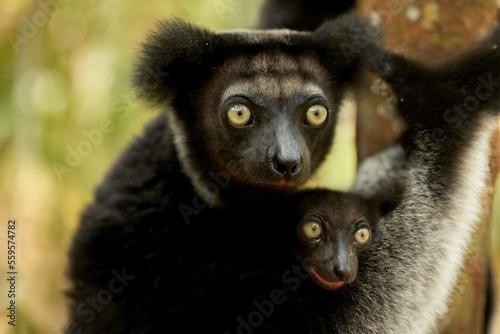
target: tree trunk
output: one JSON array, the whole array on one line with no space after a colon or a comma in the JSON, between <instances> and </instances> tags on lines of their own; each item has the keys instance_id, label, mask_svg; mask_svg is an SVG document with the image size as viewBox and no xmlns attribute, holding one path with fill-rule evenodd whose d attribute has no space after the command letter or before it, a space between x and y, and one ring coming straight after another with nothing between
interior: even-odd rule
<instances>
[{"instance_id":1,"label":"tree trunk","mask_svg":"<svg viewBox=\"0 0 500 334\"><path fill-rule=\"evenodd\" d=\"M358 0L356 6L361 14L379 21L384 29L387 48L427 64L434 64L444 60L449 55L465 49L491 31L496 22L499 11L498 6L494 1L454 0L423 1L383 0ZM484 196L482 217L470 246L469 254L464 263L464 268L449 305L449 312L439 320L439 333L462 333L471 334L484 332L484 318L488 261L491 211L495 180L500 167L500 138L498 131L492 138L491 176ZM357 93L357 129L358 165L366 157L381 150L391 143L404 129L404 124L398 117L395 103L388 86L377 77L373 76L367 80L366 86Z\"/></svg>"}]
</instances>

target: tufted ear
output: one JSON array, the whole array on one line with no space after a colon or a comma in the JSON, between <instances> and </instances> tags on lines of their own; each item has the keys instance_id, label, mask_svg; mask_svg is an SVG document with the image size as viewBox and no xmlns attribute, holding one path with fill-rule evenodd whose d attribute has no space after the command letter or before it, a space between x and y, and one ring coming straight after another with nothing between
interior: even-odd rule
<instances>
[{"instance_id":1,"label":"tufted ear","mask_svg":"<svg viewBox=\"0 0 500 334\"><path fill-rule=\"evenodd\" d=\"M327 66L343 70L337 78L341 81L351 74L354 68L367 65L366 61L370 58L375 46L379 44L382 37L381 30L367 20L362 18L355 14L351 13L340 16L333 20L326 21L312 33L311 37L316 46L320 50L319 54Z\"/></svg>"},{"instance_id":2,"label":"tufted ear","mask_svg":"<svg viewBox=\"0 0 500 334\"><path fill-rule=\"evenodd\" d=\"M384 217L396 209L401 204L403 197L405 193L406 187L402 182L394 182L391 187L379 193L373 198L369 199L374 204L375 214L380 217Z\"/></svg>"},{"instance_id":3,"label":"tufted ear","mask_svg":"<svg viewBox=\"0 0 500 334\"><path fill-rule=\"evenodd\" d=\"M216 47L220 40L217 35L207 30L188 23L180 19L176 19L169 21L162 21L158 23L156 30L150 33L146 40L142 45L133 75L133 84L139 93L139 97L154 104L162 104L177 94L178 90L184 87L194 80L199 80L210 73L213 63Z\"/></svg>"}]
</instances>

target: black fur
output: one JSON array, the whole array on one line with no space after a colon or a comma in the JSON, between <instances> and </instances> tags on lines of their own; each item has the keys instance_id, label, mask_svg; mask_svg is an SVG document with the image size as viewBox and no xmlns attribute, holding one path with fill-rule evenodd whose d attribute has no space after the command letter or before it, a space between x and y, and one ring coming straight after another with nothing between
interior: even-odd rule
<instances>
[{"instance_id":1,"label":"black fur","mask_svg":"<svg viewBox=\"0 0 500 334\"><path fill-rule=\"evenodd\" d=\"M295 229L302 210L335 208L335 202L328 203L335 194L324 194L315 198L314 192L294 196L302 203L305 197L312 196L312 205L302 209L291 199L280 200L267 198L258 204L236 204L224 209L204 209L187 225L177 205L193 200L192 179L183 171L165 113L150 124L142 137L132 144L96 192L96 199L83 214L81 227L76 234L71 252L70 277L74 283L70 332L145 333L167 332L198 333L202 332L257 333L415 333L432 329L444 297L437 294L450 249L455 243L461 252L467 245L467 233L452 240L446 239L463 217L475 216L479 204L461 207L455 198L466 193L478 194L464 179L481 184L484 172L469 180L470 163L467 159L477 147L485 155L487 143L479 142L485 122L496 122L489 116L498 114L499 91L492 88L488 99L479 101L479 107L469 112L464 122L455 123L443 117L447 110L468 97L458 87L475 94L474 80L480 75L491 75L494 82L500 81L496 43L500 38L497 32L473 54L438 69L429 69L383 51L374 51L370 66L391 84L400 102L399 107L408 124L408 131L394 147L364 162L352 192L356 198L381 208L385 216L377 222L375 238L368 251L360 253L358 275L353 282L336 291L326 291L309 281L306 275L289 251L296 239ZM213 64L210 59L225 57L225 52L203 55L203 64L182 65L183 51L176 51L177 57L155 63L156 56L143 58L141 65L169 74L148 97L160 104L168 100L185 119L183 124L192 126L193 133L207 141L195 116L194 97L208 84ZM292 35L280 45L280 38L248 43L249 34L230 34L226 37L247 55L255 46L297 56L301 47L287 44L306 37ZM202 141L199 147L190 145L198 162L208 172L213 170ZM184 36L185 45L206 45L207 41L195 31L192 39ZM192 82L182 77L182 66L190 75L201 74ZM342 54L338 50L326 52L328 59ZM468 220L465 229L472 230L474 222ZM162 55L161 51L151 51L148 55ZM343 77L331 73L330 80ZM475 166L483 171L488 166ZM189 72L193 67L201 72ZM239 196L234 202L244 202Z\"/></svg>"},{"instance_id":2,"label":"black fur","mask_svg":"<svg viewBox=\"0 0 500 334\"><path fill-rule=\"evenodd\" d=\"M494 323L496 307L497 302L496 299L493 271L491 264L492 259L488 259L490 264L488 267L486 279L486 302L484 306L484 324L483 333L487 334L492 333L492 328L494 327Z\"/></svg>"},{"instance_id":3,"label":"black fur","mask_svg":"<svg viewBox=\"0 0 500 334\"><path fill-rule=\"evenodd\" d=\"M398 99L400 111L407 121L408 128L404 135L385 151L368 159L362 164L355 184L350 194L313 190L280 200L260 202L258 206L233 206L218 217L230 226L241 223L245 230L230 228L229 235L225 236L225 229L208 232L203 236L224 236L221 245L226 248L217 254L219 264L234 258L243 260L245 267L238 260L228 267L236 270L234 278L206 290L202 298L211 302L214 307L200 317L204 327L193 325L193 332L201 331L216 332L221 328L227 333L427 333L436 331L437 320L445 309L462 264L460 260L466 252L470 237L480 213L481 201L488 169L489 135L496 126L500 96L493 86L488 98L480 101L477 108L468 110L467 118L458 123L445 116L449 109L465 100L483 81L477 77L490 75L493 82L500 81L499 50L495 47L500 41L498 29L473 52L459 56L451 62L432 69L381 50L372 59L372 67L392 85ZM358 274L353 281L333 291L326 291L309 280L307 272L294 259L291 250L298 244L296 228L310 214L320 216L342 235L343 227L358 215L371 217L374 236L369 249L359 254ZM217 299L226 287L231 293L227 299ZM259 241L249 243L236 230ZM225 242L235 237L236 243Z\"/></svg>"},{"instance_id":4,"label":"black fur","mask_svg":"<svg viewBox=\"0 0 500 334\"><path fill-rule=\"evenodd\" d=\"M285 28L297 30L313 30L320 26L325 20L334 18L350 10L354 7L355 1L351 0L332 1L310 0L306 1L302 0L266 0L262 9L260 25L261 28Z\"/></svg>"},{"instance_id":5,"label":"black fur","mask_svg":"<svg viewBox=\"0 0 500 334\"><path fill-rule=\"evenodd\" d=\"M144 44L133 78L141 97L165 109L126 150L97 189L94 202L89 205L83 214L70 251L69 277L73 285L69 293L71 300L68 333L143 333L172 332L199 333L201 328L211 328L200 320L217 323L217 317L241 311L231 307L232 301L247 305L243 295L248 283L238 277L252 277L251 264L258 269L262 258L242 253L256 243L260 231L249 232L233 218L224 220L226 213L216 208L229 203L251 202L263 197L283 194L304 181L315 171L329 150L333 137L337 111L347 83L351 82L369 43L360 49L357 57L344 57L340 44L353 42L357 34L364 34L366 25L352 16L326 23L313 33L240 31L215 34L178 20L161 23ZM291 77L317 85L325 95L320 100L329 108L328 123L316 129L305 126L303 113L308 105L307 92L300 94L301 85L293 86L300 91L289 98L261 99L268 91L244 97L251 108L263 103L264 107L253 112L263 120L253 127L238 129L224 127L225 110L221 95L227 86L260 77L270 80L280 80L284 86ZM301 163L309 163L309 174L293 179L275 172L265 155L270 151L281 149L295 142L301 154ZM248 282L251 299L260 281ZM257 166L253 176L245 175L247 165ZM276 135L263 145L261 139L270 133ZM289 140L282 144L285 134Z\"/></svg>"}]
</instances>

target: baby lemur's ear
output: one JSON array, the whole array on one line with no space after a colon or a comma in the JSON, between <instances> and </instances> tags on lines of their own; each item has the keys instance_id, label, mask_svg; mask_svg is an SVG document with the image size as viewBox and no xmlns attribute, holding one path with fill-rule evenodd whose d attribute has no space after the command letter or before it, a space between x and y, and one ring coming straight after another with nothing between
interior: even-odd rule
<instances>
[{"instance_id":1,"label":"baby lemur's ear","mask_svg":"<svg viewBox=\"0 0 500 334\"><path fill-rule=\"evenodd\" d=\"M197 26L188 23L180 19L175 19L170 21L160 21L154 31L149 34L142 46L133 74L133 83L137 89L140 97L154 104L160 104L172 97L184 86L191 81L198 81L210 72L212 67L217 64L211 64L215 58L217 47L220 43L220 38L216 34Z\"/></svg>"},{"instance_id":2,"label":"baby lemur's ear","mask_svg":"<svg viewBox=\"0 0 500 334\"><path fill-rule=\"evenodd\" d=\"M404 193L404 186L401 182L397 182L389 189L375 196L371 201L374 205L376 213L379 217L383 217L387 215L396 209L400 205L402 200L402 196Z\"/></svg>"}]
</instances>

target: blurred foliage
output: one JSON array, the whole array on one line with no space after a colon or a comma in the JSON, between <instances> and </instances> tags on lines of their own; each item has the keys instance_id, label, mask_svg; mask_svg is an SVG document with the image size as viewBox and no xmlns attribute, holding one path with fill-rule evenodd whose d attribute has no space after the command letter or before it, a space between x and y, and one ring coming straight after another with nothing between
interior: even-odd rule
<instances>
[{"instance_id":1,"label":"blurred foliage","mask_svg":"<svg viewBox=\"0 0 500 334\"><path fill-rule=\"evenodd\" d=\"M68 0L12 1L3 0L0 6L0 122L0 209L2 222L15 218L18 224L17 233L17 320L16 333L61 333L66 319L66 300L63 292L69 286L65 276L68 249L81 212L87 203L91 201L93 189L102 179L106 171L131 139L142 132L143 125L157 113L137 102L129 83L130 70L138 47L146 32L155 27L156 20L177 16L200 24L215 31L237 27L252 27L257 20L259 3L248 1L203 0L181 1L72 1ZM13 333L15 329L7 325L4 307L8 302L5 284L1 284L0 302L3 310L0 333ZM6 273L6 252L3 245L1 250L0 273ZM5 245L7 228L0 230L1 244ZM93 142L87 138L93 134Z\"/></svg>"},{"instance_id":2,"label":"blurred foliage","mask_svg":"<svg viewBox=\"0 0 500 334\"><path fill-rule=\"evenodd\" d=\"M147 0L140 2L109 0L72 1L68 0L12 1L3 0L0 6L0 133L0 217L5 227L8 219L17 219L17 264L18 276L16 302L17 308L17 327L8 326L4 314L0 323L0 333L61 333L66 319L66 302L64 291L69 285L65 277L68 249L82 209L92 200L93 190L122 150L133 137L141 133L143 125L157 114L135 99L129 83L130 71L139 43L158 19L176 16L198 23L212 30L253 27L257 21L261 1L225 0L197 0L181 1ZM352 115L347 106L335 140L334 152L310 184L338 189L347 189L355 174L354 129ZM6 250L3 245L0 253L0 273L6 273ZM6 291L0 291L0 302L4 313L8 301ZM0 230L0 244L5 245L6 227Z\"/></svg>"}]
</instances>

